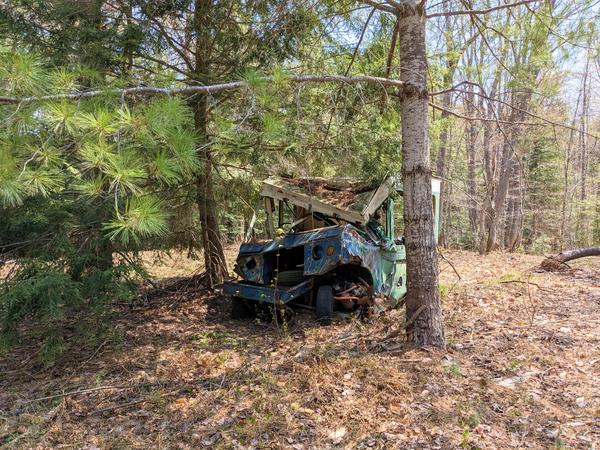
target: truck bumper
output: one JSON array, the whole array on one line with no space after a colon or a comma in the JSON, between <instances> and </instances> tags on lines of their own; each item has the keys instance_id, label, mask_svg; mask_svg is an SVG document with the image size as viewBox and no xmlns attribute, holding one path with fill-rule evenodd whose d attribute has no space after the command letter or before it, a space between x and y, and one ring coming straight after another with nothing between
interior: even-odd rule
<instances>
[{"instance_id":1,"label":"truck bumper","mask_svg":"<svg viewBox=\"0 0 600 450\"><path fill-rule=\"evenodd\" d=\"M313 279L310 278L294 286L280 286L276 287L254 285L231 281L226 281L223 286L223 291L225 295L238 297L259 302L273 303L286 303L300 297L311 290L313 286Z\"/></svg>"}]
</instances>

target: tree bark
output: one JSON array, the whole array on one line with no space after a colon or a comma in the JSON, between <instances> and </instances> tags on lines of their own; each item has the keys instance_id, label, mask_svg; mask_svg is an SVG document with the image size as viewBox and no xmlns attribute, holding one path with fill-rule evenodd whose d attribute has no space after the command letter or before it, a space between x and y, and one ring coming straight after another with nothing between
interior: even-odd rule
<instances>
[{"instance_id":1,"label":"tree bark","mask_svg":"<svg viewBox=\"0 0 600 450\"><path fill-rule=\"evenodd\" d=\"M404 211L407 258L407 298L406 303L407 337L409 342L419 346L431 345L445 348L445 339L442 320L442 314L438 283L438 266L434 233L434 222L431 186L431 169L428 142L428 111L427 70L425 36L425 16L424 5L417 6L415 1L404 3L398 18L399 24L401 69L400 78L407 86L402 89L400 97L402 132L402 171L404 186Z\"/></svg>"},{"instance_id":2,"label":"tree bark","mask_svg":"<svg viewBox=\"0 0 600 450\"><path fill-rule=\"evenodd\" d=\"M444 179L446 176L446 155L448 140L448 126L447 122L449 117L449 112L451 105L451 93L445 93L442 99L442 105L444 109L441 113L442 129L440 133L440 143L437 156L436 169L436 175L442 179L441 188L440 211L439 231L440 229L439 241L441 246L446 247L446 226L447 222L445 213L446 209L446 202L445 198L446 186Z\"/></svg>"},{"instance_id":3,"label":"tree bark","mask_svg":"<svg viewBox=\"0 0 600 450\"><path fill-rule=\"evenodd\" d=\"M557 255L546 258L540 265L541 269L549 271L555 271L565 267L566 266L566 262L585 257L596 256L600 256L600 247L590 247L586 248L582 248L565 251Z\"/></svg>"},{"instance_id":4,"label":"tree bark","mask_svg":"<svg viewBox=\"0 0 600 450\"><path fill-rule=\"evenodd\" d=\"M508 193L508 202L506 212L506 222L504 238L504 246L508 251L512 252L517 249L521 242L523 218L522 209L522 168L518 161L513 157L510 161L510 171Z\"/></svg>"},{"instance_id":5,"label":"tree bark","mask_svg":"<svg viewBox=\"0 0 600 450\"><path fill-rule=\"evenodd\" d=\"M590 57L589 50L586 50L586 63L581 86L582 108L579 120L579 164L579 184L580 186L578 215L577 213L575 232L576 240L579 245L584 245L586 239L583 237L587 235L587 218L585 201L587 196L587 189L588 152L587 145L588 119L590 111L589 92L590 83L588 82L589 74Z\"/></svg>"},{"instance_id":6,"label":"tree bark","mask_svg":"<svg viewBox=\"0 0 600 450\"><path fill-rule=\"evenodd\" d=\"M572 148L574 140L574 132L571 130L568 144L565 150L565 161L563 169L563 182L564 180L561 214L560 239L560 249L570 246L573 240L572 236L570 219L571 217L572 201L569 201L569 188L570 168L572 160ZM575 113L576 115L579 107L581 92L576 105ZM575 127L575 118L571 126Z\"/></svg>"},{"instance_id":7,"label":"tree bark","mask_svg":"<svg viewBox=\"0 0 600 450\"><path fill-rule=\"evenodd\" d=\"M442 95L442 110L440 118L442 123L439 140L440 140L436 164L436 175L442 179L441 184L440 201L439 236L438 241L441 246L446 247L447 243L448 217L448 206L447 185L445 181L446 175L446 164L450 125L449 123L450 111L452 107L452 92L448 91ZM455 54L454 42L452 38L451 22L449 17L444 17L444 31L446 47L446 70L444 74L442 88L447 89L451 88L452 86L457 63L457 58ZM444 2L443 7L444 11L448 12L448 4Z\"/></svg>"},{"instance_id":8,"label":"tree bark","mask_svg":"<svg viewBox=\"0 0 600 450\"><path fill-rule=\"evenodd\" d=\"M487 233L490 227L491 213L493 207L492 203L495 192L496 177L495 176L496 171L495 166L495 157L493 153L493 149L491 143L491 136L492 126L490 122L483 123L484 130L483 135L483 158L485 170L485 191L484 198L479 217L479 254L485 254L487 249Z\"/></svg>"},{"instance_id":9,"label":"tree bark","mask_svg":"<svg viewBox=\"0 0 600 450\"><path fill-rule=\"evenodd\" d=\"M466 133L467 161L467 183L468 205L468 211L469 223L471 228L471 232L475 242L476 242L478 218L476 198L476 181L475 177L476 161L476 148L477 130L475 121L468 121ZM467 113L470 118L475 114L473 86L469 84L467 96Z\"/></svg>"},{"instance_id":10,"label":"tree bark","mask_svg":"<svg viewBox=\"0 0 600 450\"><path fill-rule=\"evenodd\" d=\"M502 212L506 210L504 207L508 192L512 171L514 165L519 166L518 160L517 147L519 137L520 129L518 125L513 125L504 131L505 136L499 170L498 184L495 192L493 206L490 212L490 216L487 238L486 252L491 252L497 247L498 243L497 234ZM527 91L519 94L514 94L510 104L514 107L509 116L509 121L515 123L522 121L524 114L523 112L529 103L532 93L531 91ZM520 167L516 167L516 170L520 170Z\"/></svg>"},{"instance_id":11,"label":"tree bark","mask_svg":"<svg viewBox=\"0 0 600 450\"><path fill-rule=\"evenodd\" d=\"M489 235L494 214L494 206L493 201L495 197L497 185L499 168L497 162L499 152L492 144L492 132L494 131L491 122L484 122L483 151L483 156L486 179L486 189L479 222L480 226L479 247L479 253L483 254L487 253ZM497 66L489 95L492 99L496 97L501 82L502 66ZM487 100L487 119L493 119L495 108L492 102ZM480 45L479 66L483 68L486 55L485 52L485 45ZM508 46L505 42L501 49L500 59L505 59L508 51ZM478 72L480 86L484 85L481 71ZM486 100L481 97L481 106L482 110Z\"/></svg>"},{"instance_id":12,"label":"tree bark","mask_svg":"<svg viewBox=\"0 0 600 450\"><path fill-rule=\"evenodd\" d=\"M512 150L516 141L516 133L512 131L506 136L503 144L498 183L490 210L490 217L488 225L486 246L485 253L489 253L495 249L497 245L497 237L498 227L506 198L509 183L510 169L510 162Z\"/></svg>"},{"instance_id":13,"label":"tree bark","mask_svg":"<svg viewBox=\"0 0 600 450\"><path fill-rule=\"evenodd\" d=\"M200 93L191 99L194 112L195 128L200 140L198 155L202 165L196 179L197 194L196 199L198 207L205 266L205 284L209 289L221 283L228 274L220 233L214 193L212 174L212 157L210 149L208 130L208 93ZM211 42L209 25L212 2L211 0L198 0L195 5L194 16L194 26L196 34L195 51L195 67L194 74L196 81L205 84L209 84L210 66L210 46Z\"/></svg>"}]
</instances>

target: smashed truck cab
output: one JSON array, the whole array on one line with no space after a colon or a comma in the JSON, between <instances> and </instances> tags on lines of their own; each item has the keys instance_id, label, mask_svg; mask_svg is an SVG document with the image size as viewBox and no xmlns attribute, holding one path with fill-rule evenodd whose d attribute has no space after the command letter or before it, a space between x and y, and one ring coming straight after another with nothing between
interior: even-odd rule
<instances>
[{"instance_id":1,"label":"smashed truck cab","mask_svg":"<svg viewBox=\"0 0 600 450\"><path fill-rule=\"evenodd\" d=\"M371 306L395 306L406 293L406 264L402 220L402 184L394 177L388 177L380 184L343 179L270 177L263 182L261 192L264 221L262 229L263 237L257 236L257 210L252 218L245 240L241 245L234 270L240 279L224 282L224 294L232 298L232 317L240 318L248 315L256 305L283 306L290 302L301 303L315 310L317 320L323 324L329 324L336 309L350 311ZM440 180L433 178L432 191L436 238L438 233L439 213Z\"/></svg>"}]
</instances>

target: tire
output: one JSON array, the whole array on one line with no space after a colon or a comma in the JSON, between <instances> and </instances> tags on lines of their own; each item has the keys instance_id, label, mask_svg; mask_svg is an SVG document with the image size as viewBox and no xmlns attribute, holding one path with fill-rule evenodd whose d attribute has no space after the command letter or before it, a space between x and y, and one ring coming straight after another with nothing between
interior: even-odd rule
<instances>
[{"instance_id":1,"label":"tire","mask_svg":"<svg viewBox=\"0 0 600 450\"><path fill-rule=\"evenodd\" d=\"M286 270L288 271L283 271L278 274L277 281L279 285L285 286L294 285L300 283L304 278L302 270Z\"/></svg>"},{"instance_id":2,"label":"tire","mask_svg":"<svg viewBox=\"0 0 600 450\"><path fill-rule=\"evenodd\" d=\"M334 304L333 291L332 287L329 285L323 285L318 288L316 299L316 318L318 323L322 325L330 325L333 315L333 308Z\"/></svg>"},{"instance_id":3,"label":"tire","mask_svg":"<svg viewBox=\"0 0 600 450\"><path fill-rule=\"evenodd\" d=\"M237 297L231 297L231 318L236 320L243 319L247 318L251 316L251 311L245 299Z\"/></svg>"}]
</instances>

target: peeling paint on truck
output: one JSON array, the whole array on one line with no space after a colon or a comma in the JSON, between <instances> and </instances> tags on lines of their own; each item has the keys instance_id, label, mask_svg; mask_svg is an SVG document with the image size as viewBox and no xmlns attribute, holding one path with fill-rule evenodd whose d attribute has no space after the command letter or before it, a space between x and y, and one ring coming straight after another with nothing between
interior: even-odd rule
<instances>
[{"instance_id":1,"label":"peeling paint on truck","mask_svg":"<svg viewBox=\"0 0 600 450\"><path fill-rule=\"evenodd\" d=\"M304 297L320 285L326 283L334 286L334 297L345 302L344 306L362 304L364 297L358 298L352 284L348 287L347 281L370 285L368 289L370 301L375 297L387 299L389 304L394 305L406 294L406 253L402 238L394 237L393 200L394 191L401 191L401 185L388 180L371 194L371 202L362 211L368 211L371 216L362 216L358 213L350 211L342 221L339 216L340 206L333 210L331 204L321 203L312 197L306 199L300 192L285 188L285 184L281 182L276 183L277 189L271 188L262 191L277 197L277 201L308 208L322 220L330 210L330 217L338 221L337 225L320 227L306 231L293 230L276 238L259 242L248 242L241 244L235 270L242 280L224 282L224 293L230 296L258 302L283 304ZM432 183L436 233L437 237L439 209L439 183ZM374 212L380 208L386 215L385 228L375 220L375 227L370 227ZM349 222L355 216L364 222ZM372 204L376 197L378 204Z\"/></svg>"}]
</instances>

